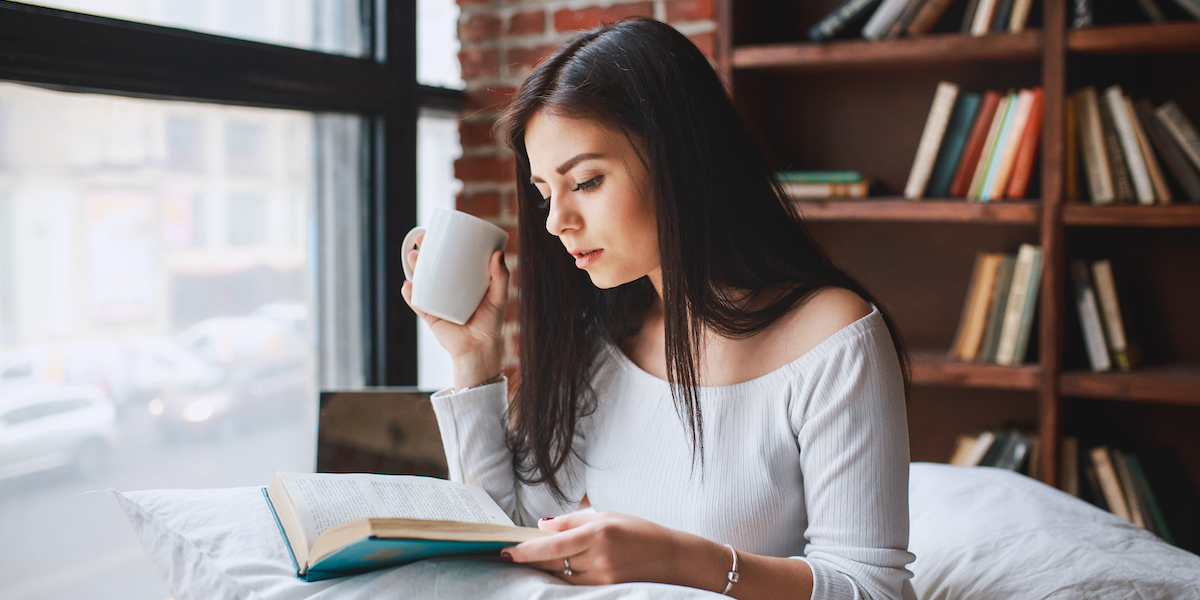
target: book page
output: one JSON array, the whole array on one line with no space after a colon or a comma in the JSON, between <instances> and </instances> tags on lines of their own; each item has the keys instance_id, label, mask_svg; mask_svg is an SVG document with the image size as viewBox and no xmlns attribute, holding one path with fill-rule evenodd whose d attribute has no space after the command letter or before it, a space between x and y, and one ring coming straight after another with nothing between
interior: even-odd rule
<instances>
[{"instance_id":1,"label":"book page","mask_svg":"<svg viewBox=\"0 0 1200 600\"><path fill-rule=\"evenodd\" d=\"M446 520L505 525L513 525L512 521L482 488L428 477L357 474L315 474L279 473L297 509L306 538L311 542L331 526L363 518L402 518L432 520Z\"/></svg>"}]
</instances>

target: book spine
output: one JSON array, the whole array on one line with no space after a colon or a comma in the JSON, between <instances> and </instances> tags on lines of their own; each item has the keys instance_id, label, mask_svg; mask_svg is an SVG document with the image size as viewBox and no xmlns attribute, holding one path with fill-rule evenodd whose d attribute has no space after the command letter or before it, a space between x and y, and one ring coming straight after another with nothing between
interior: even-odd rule
<instances>
[{"instance_id":1,"label":"book spine","mask_svg":"<svg viewBox=\"0 0 1200 600\"><path fill-rule=\"evenodd\" d=\"M977 285L968 299L970 305L969 314L962 343L961 359L968 362L976 360L979 351L988 313L988 303L992 295L992 290L995 285L998 270L1003 262L1003 254L987 254L981 264L981 275Z\"/></svg>"},{"instance_id":2,"label":"book spine","mask_svg":"<svg viewBox=\"0 0 1200 600\"><path fill-rule=\"evenodd\" d=\"M992 25L990 29L994 32L999 33L1007 30L1013 7L1013 0L999 0L997 6Z\"/></svg>"},{"instance_id":3,"label":"book spine","mask_svg":"<svg viewBox=\"0 0 1200 600\"><path fill-rule=\"evenodd\" d=\"M1125 371L1130 371L1131 367L1123 322L1119 305L1110 260L1099 260L1092 263L1091 270L1105 325L1106 337L1113 358L1120 370Z\"/></svg>"},{"instance_id":4,"label":"book spine","mask_svg":"<svg viewBox=\"0 0 1200 600\"><path fill-rule=\"evenodd\" d=\"M1154 112L1154 108L1148 99L1143 98L1135 103L1135 109L1151 143L1157 151L1186 195L1190 202L1200 202L1200 174L1190 166L1188 160L1158 119Z\"/></svg>"},{"instance_id":5,"label":"book spine","mask_svg":"<svg viewBox=\"0 0 1200 600\"><path fill-rule=\"evenodd\" d=\"M1065 201L1069 203L1076 203L1080 202L1079 187L1079 163L1081 159L1079 151L1079 142L1078 111L1075 96L1069 95L1065 98L1064 117L1064 191Z\"/></svg>"},{"instance_id":6,"label":"book spine","mask_svg":"<svg viewBox=\"0 0 1200 600\"><path fill-rule=\"evenodd\" d=\"M1195 0L1175 0L1175 3L1189 13L1194 19L1200 20L1200 3Z\"/></svg>"},{"instance_id":7,"label":"book spine","mask_svg":"<svg viewBox=\"0 0 1200 600\"><path fill-rule=\"evenodd\" d=\"M942 16L953 0L927 0L921 7L921 9L913 19L907 30L907 34L910 36L922 35L928 33Z\"/></svg>"},{"instance_id":8,"label":"book spine","mask_svg":"<svg viewBox=\"0 0 1200 600\"><path fill-rule=\"evenodd\" d=\"M989 90L984 93L982 103L974 122L953 180L949 190L949 197L967 197L969 186L974 174L975 168L983 151L987 136L1001 100L1001 95L993 90Z\"/></svg>"},{"instance_id":9,"label":"book spine","mask_svg":"<svg viewBox=\"0 0 1200 600\"><path fill-rule=\"evenodd\" d=\"M777 173L777 177L781 183L857 183L863 180L861 173L857 171L782 171Z\"/></svg>"},{"instance_id":10,"label":"book spine","mask_svg":"<svg viewBox=\"0 0 1200 600\"><path fill-rule=\"evenodd\" d=\"M971 314L972 300L977 293L982 275L984 261L988 255L984 252L977 252L975 258L962 311L960 315L960 321L951 345L949 355L951 359L961 359L963 352L963 344Z\"/></svg>"},{"instance_id":11,"label":"book spine","mask_svg":"<svg viewBox=\"0 0 1200 600\"><path fill-rule=\"evenodd\" d=\"M936 155L942 141L959 88L955 84L942 81L938 86L914 160L904 194L907 199L918 199L922 197L928 182Z\"/></svg>"},{"instance_id":12,"label":"book spine","mask_svg":"<svg viewBox=\"0 0 1200 600\"><path fill-rule=\"evenodd\" d=\"M927 0L909 0L900 15L889 28L884 39L896 39L902 36L909 26L922 6Z\"/></svg>"},{"instance_id":13,"label":"book spine","mask_svg":"<svg viewBox=\"0 0 1200 600\"><path fill-rule=\"evenodd\" d=\"M809 39L816 42L830 39L840 33L846 26L877 4L881 0L848 0L808 30Z\"/></svg>"},{"instance_id":14,"label":"book spine","mask_svg":"<svg viewBox=\"0 0 1200 600\"><path fill-rule=\"evenodd\" d=\"M1164 22L1165 18L1161 10L1153 0L1137 0L1137 3L1146 15L1150 22L1155 23L1159 23Z\"/></svg>"},{"instance_id":15,"label":"book spine","mask_svg":"<svg viewBox=\"0 0 1200 600\"><path fill-rule=\"evenodd\" d=\"M1146 528L1145 514L1139 502L1122 452L1116 449L1110 449L1110 456L1130 515L1130 519L1136 526Z\"/></svg>"},{"instance_id":16,"label":"book spine","mask_svg":"<svg viewBox=\"0 0 1200 600\"><path fill-rule=\"evenodd\" d=\"M1003 198L1015 164L1017 153L1024 137L1032 108L1034 95L1032 89L1027 89L1020 92L1017 110L1012 120L1002 152L998 156L996 172L990 185L986 190L986 200L990 200Z\"/></svg>"},{"instance_id":17,"label":"book spine","mask_svg":"<svg viewBox=\"0 0 1200 600\"><path fill-rule=\"evenodd\" d=\"M1023 102L1022 93L1018 92L1011 100L1003 122L995 140L993 150L987 166L986 172L976 196L980 201L988 201L992 199L991 190L994 185L1003 158L1011 141L1011 134L1014 129L1013 124L1021 110L1028 110L1027 102Z\"/></svg>"},{"instance_id":18,"label":"book spine","mask_svg":"<svg viewBox=\"0 0 1200 600\"><path fill-rule=\"evenodd\" d=\"M1018 151L1009 186L1005 193L1007 198L1026 198L1028 185L1031 178L1034 160L1039 143L1044 110L1044 93L1040 87L1036 87L1032 89L1034 95L1026 128Z\"/></svg>"},{"instance_id":19,"label":"book spine","mask_svg":"<svg viewBox=\"0 0 1200 600\"><path fill-rule=\"evenodd\" d=\"M1035 247L1028 244L1022 244L1019 250L1014 270L1013 280L1008 297L996 355L996 364L1012 366L1015 360L1017 340L1026 299L1031 283L1031 279L1034 266Z\"/></svg>"},{"instance_id":20,"label":"book spine","mask_svg":"<svg viewBox=\"0 0 1200 600\"><path fill-rule=\"evenodd\" d=\"M1112 113L1107 102L1103 100L1098 100L1098 111L1100 115L1105 150L1111 172L1115 190L1115 199L1119 202L1126 202L1133 199L1135 194L1130 175L1113 119Z\"/></svg>"},{"instance_id":21,"label":"book spine","mask_svg":"<svg viewBox=\"0 0 1200 600\"><path fill-rule=\"evenodd\" d=\"M1173 101L1169 101L1157 109L1156 113L1164 127L1168 131L1184 153L1196 168L1200 170L1200 136L1186 116Z\"/></svg>"},{"instance_id":22,"label":"book spine","mask_svg":"<svg viewBox=\"0 0 1200 600\"><path fill-rule=\"evenodd\" d=\"M1103 372L1111 369L1111 363L1097 305L1094 291L1085 260L1076 260L1071 263L1070 269L1076 290L1076 302L1089 361L1092 371L1097 372Z\"/></svg>"},{"instance_id":23,"label":"book spine","mask_svg":"<svg viewBox=\"0 0 1200 600\"><path fill-rule=\"evenodd\" d=\"M968 0L962 23L960 29L960 34L965 35L969 35L971 31L971 27L974 21L974 16L978 9L981 0Z\"/></svg>"},{"instance_id":24,"label":"book spine","mask_svg":"<svg viewBox=\"0 0 1200 600\"><path fill-rule=\"evenodd\" d=\"M1139 459L1135 454L1126 454L1125 458L1132 479L1141 499L1149 514L1152 531L1167 543L1174 544L1174 542L1161 509L1152 489L1149 485Z\"/></svg>"},{"instance_id":25,"label":"book spine","mask_svg":"<svg viewBox=\"0 0 1200 600\"><path fill-rule=\"evenodd\" d=\"M1070 27L1076 29L1091 27L1094 22L1092 0L1072 0L1071 7L1072 11L1070 23Z\"/></svg>"},{"instance_id":26,"label":"book spine","mask_svg":"<svg viewBox=\"0 0 1200 600\"><path fill-rule=\"evenodd\" d=\"M1112 204L1115 200L1115 192L1113 186L1111 172L1105 148L1102 125L1100 120L1098 96L1094 88L1089 86L1077 92L1076 103L1079 119L1079 128L1086 175L1086 180L1093 204L1100 205Z\"/></svg>"},{"instance_id":27,"label":"book spine","mask_svg":"<svg viewBox=\"0 0 1200 600\"><path fill-rule=\"evenodd\" d=\"M940 198L947 196L955 173L962 158L968 135L978 113L982 97L975 93L965 92L960 94L949 122L934 164L926 192L927 197Z\"/></svg>"},{"instance_id":28,"label":"book spine","mask_svg":"<svg viewBox=\"0 0 1200 600\"><path fill-rule=\"evenodd\" d=\"M999 336L1008 297L1012 282L1016 258L1014 254L1005 254L997 275L996 280L989 303L989 313L984 335L980 343L980 350L976 362L985 363L994 363L999 341Z\"/></svg>"},{"instance_id":29,"label":"book spine","mask_svg":"<svg viewBox=\"0 0 1200 600\"><path fill-rule=\"evenodd\" d=\"M898 18L909 0L883 0L878 9L873 13L864 26L861 33L863 38L871 40L880 40L894 21Z\"/></svg>"},{"instance_id":30,"label":"book spine","mask_svg":"<svg viewBox=\"0 0 1200 600\"><path fill-rule=\"evenodd\" d=\"M968 199L979 200L979 193L987 176L988 168L991 163L1001 128L1014 103L1015 95L1010 93L1001 102L997 109L982 151L976 165L967 194Z\"/></svg>"},{"instance_id":31,"label":"book spine","mask_svg":"<svg viewBox=\"0 0 1200 600\"><path fill-rule=\"evenodd\" d=\"M1110 511L1117 516L1127 521L1133 520L1126 502L1114 467L1111 461L1107 447L1099 446L1090 450L1090 456L1095 467L1097 477L1100 483L1104 497Z\"/></svg>"},{"instance_id":32,"label":"book spine","mask_svg":"<svg viewBox=\"0 0 1200 600\"><path fill-rule=\"evenodd\" d=\"M1115 85L1105 89L1105 99L1107 103L1107 108L1112 117L1113 123L1132 181L1135 194L1139 203L1151 205L1155 204L1155 195L1148 171L1130 121L1128 111L1125 105L1123 92L1119 86Z\"/></svg>"},{"instance_id":33,"label":"book spine","mask_svg":"<svg viewBox=\"0 0 1200 600\"><path fill-rule=\"evenodd\" d=\"M1154 194L1158 202L1164 204L1172 204L1173 198L1160 164L1156 157L1130 97L1125 95L1124 100L1126 109L1140 150L1147 167L1154 190Z\"/></svg>"},{"instance_id":34,"label":"book spine","mask_svg":"<svg viewBox=\"0 0 1200 600\"><path fill-rule=\"evenodd\" d=\"M976 10L970 31L971 35L976 37L986 35L990 28L995 11L996 5L996 0L980 0Z\"/></svg>"},{"instance_id":35,"label":"book spine","mask_svg":"<svg viewBox=\"0 0 1200 600\"><path fill-rule=\"evenodd\" d=\"M1024 363L1032 327L1032 323L1037 307L1042 271L1042 249L1035 246L1035 250L1029 285L1021 315L1021 319L1014 351L1012 364L1017 365Z\"/></svg>"},{"instance_id":36,"label":"book spine","mask_svg":"<svg viewBox=\"0 0 1200 600\"><path fill-rule=\"evenodd\" d=\"M781 184L785 192L793 199L808 198L863 198L867 196L869 186L868 182L846 184L832 183L785 183Z\"/></svg>"},{"instance_id":37,"label":"book spine","mask_svg":"<svg viewBox=\"0 0 1200 600\"><path fill-rule=\"evenodd\" d=\"M1018 33L1024 30L1027 21L1031 6L1033 0L1016 0L1013 8L1013 12L1008 31L1011 33Z\"/></svg>"},{"instance_id":38,"label":"book spine","mask_svg":"<svg viewBox=\"0 0 1200 600\"><path fill-rule=\"evenodd\" d=\"M974 466L981 465L986 457L997 443L997 438L995 433L990 431L985 431L978 437L970 455L964 460L965 466Z\"/></svg>"}]
</instances>

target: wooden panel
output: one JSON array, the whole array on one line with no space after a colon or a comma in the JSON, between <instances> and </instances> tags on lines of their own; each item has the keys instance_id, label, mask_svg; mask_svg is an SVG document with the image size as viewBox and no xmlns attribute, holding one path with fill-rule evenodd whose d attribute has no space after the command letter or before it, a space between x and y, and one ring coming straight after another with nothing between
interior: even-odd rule
<instances>
[{"instance_id":1,"label":"wooden panel","mask_svg":"<svg viewBox=\"0 0 1200 600\"><path fill-rule=\"evenodd\" d=\"M1085 53L1138 53L1193 52L1200 51L1200 23L1184 21L1153 24L1131 24L1100 26L1083 29L1072 29L1067 34L1067 43L1069 51Z\"/></svg>"},{"instance_id":2,"label":"wooden panel","mask_svg":"<svg viewBox=\"0 0 1200 600\"><path fill-rule=\"evenodd\" d=\"M1033 391L1037 389L1041 371L1040 365L1033 363L1015 367L970 363L947 359L946 351L912 351L910 355L912 371L912 383L920 385L985 388Z\"/></svg>"},{"instance_id":3,"label":"wooden panel","mask_svg":"<svg viewBox=\"0 0 1200 600\"><path fill-rule=\"evenodd\" d=\"M797 201L796 206L805 220L852 221L892 221L1001 223L1035 225L1038 221L1041 203L1034 201L1010 201L986 203L970 202L960 199L914 201L901 198L874 198L867 200L811 200Z\"/></svg>"},{"instance_id":4,"label":"wooden panel","mask_svg":"<svg viewBox=\"0 0 1200 600\"><path fill-rule=\"evenodd\" d=\"M1062 373L1060 380L1061 394L1068 396L1130 401L1170 403L1191 405L1200 407L1200 364L1172 364L1162 366L1142 367L1128 373L1115 372L1105 373L1095 373L1088 371L1074 371Z\"/></svg>"},{"instance_id":5,"label":"wooden panel","mask_svg":"<svg viewBox=\"0 0 1200 600\"><path fill-rule=\"evenodd\" d=\"M732 60L733 67L744 69L824 69L863 66L925 65L986 60L997 61L1034 60L1040 57L1041 32L1036 29L1016 34L1003 34L974 37L957 34L938 34L890 41L842 40L824 43L784 43L734 47Z\"/></svg>"},{"instance_id":6,"label":"wooden panel","mask_svg":"<svg viewBox=\"0 0 1200 600\"><path fill-rule=\"evenodd\" d=\"M1119 227L1119 226L1142 227L1200 227L1200 205L1188 204L1177 204L1162 206L1121 205L1097 206L1087 204L1065 204L1063 208L1063 220L1066 225Z\"/></svg>"}]
</instances>

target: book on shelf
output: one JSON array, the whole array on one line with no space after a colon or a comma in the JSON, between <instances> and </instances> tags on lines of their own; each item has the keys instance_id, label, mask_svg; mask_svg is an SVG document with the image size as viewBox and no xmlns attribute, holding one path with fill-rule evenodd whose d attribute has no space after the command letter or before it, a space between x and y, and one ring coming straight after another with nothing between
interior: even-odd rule
<instances>
[{"instance_id":1,"label":"book on shelf","mask_svg":"<svg viewBox=\"0 0 1200 600\"><path fill-rule=\"evenodd\" d=\"M904 196L909 199L918 199L923 197L933 169L938 150L941 145L959 90L958 85L944 81L938 84L931 107L918 147L904 192Z\"/></svg>"},{"instance_id":2,"label":"book on shelf","mask_svg":"<svg viewBox=\"0 0 1200 600\"><path fill-rule=\"evenodd\" d=\"M1200 202L1200 172L1193 168L1188 159L1158 118L1153 105L1149 99L1143 98L1134 103L1136 113L1150 143L1175 180L1179 184L1188 200L1192 202Z\"/></svg>"},{"instance_id":3,"label":"book on shelf","mask_svg":"<svg viewBox=\"0 0 1200 600\"><path fill-rule=\"evenodd\" d=\"M1026 474L1030 474L1030 470L1035 468L1031 459L1039 446L1036 436L1014 429L995 429L982 432L975 436L963 435L958 436L949 464L959 466L988 466Z\"/></svg>"},{"instance_id":4,"label":"book on shelf","mask_svg":"<svg viewBox=\"0 0 1200 600\"><path fill-rule=\"evenodd\" d=\"M1103 128L1101 122L1098 95L1094 87L1088 86L1076 91L1074 105L1077 112L1079 139L1087 187L1092 204L1105 205L1114 203L1116 199L1111 170L1105 145Z\"/></svg>"},{"instance_id":5,"label":"book on shelf","mask_svg":"<svg viewBox=\"0 0 1200 600\"><path fill-rule=\"evenodd\" d=\"M999 340L999 336L1007 300L1011 287L1016 259L1016 254L1004 254L1002 262L997 272L995 285L988 303L988 314L985 328L977 356L977 361L981 363L994 363Z\"/></svg>"},{"instance_id":6,"label":"book on shelf","mask_svg":"<svg viewBox=\"0 0 1200 600\"><path fill-rule=\"evenodd\" d=\"M976 256L967 295L956 336L952 344L951 353L952 358L967 361L974 361L980 348L988 316L989 300L993 297L996 286L997 275L1005 257L1002 253L993 253L979 252Z\"/></svg>"},{"instance_id":7,"label":"book on shelf","mask_svg":"<svg viewBox=\"0 0 1200 600\"><path fill-rule=\"evenodd\" d=\"M860 199L868 197L871 181L861 181L854 183L815 183L785 182L781 184L786 194L793 199Z\"/></svg>"},{"instance_id":8,"label":"book on shelf","mask_svg":"<svg viewBox=\"0 0 1200 600\"><path fill-rule=\"evenodd\" d=\"M1013 280L1007 300L997 346L995 362L1000 365L1013 366L1024 362L1028 339L1032 326L1032 319L1035 311L1042 269L1042 252L1040 247L1029 244L1022 244L1018 251L1014 269Z\"/></svg>"},{"instance_id":9,"label":"book on shelf","mask_svg":"<svg viewBox=\"0 0 1200 600\"><path fill-rule=\"evenodd\" d=\"M971 92L960 92L952 112L932 169L925 196L935 198L947 197L970 133L983 98L980 94Z\"/></svg>"},{"instance_id":10,"label":"book on shelf","mask_svg":"<svg viewBox=\"0 0 1200 600\"><path fill-rule=\"evenodd\" d=\"M310 582L370 571L435 557L498 554L503 547L552 534L535 528L517 527L482 488L430 477L357 474L323 474L278 473L263 493L296 566L298 577Z\"/></svg>"},{"instance_id":11,"label":"book on shelf","mask_svg":"<svg viewBox=\"0 0 1200 600\"><path fill-rule=\"evenodd\" d=\"M861 30L862 37L869 40L881 40L885 34L895 20L899 18L909 0L883 0L875 10Z\"/></svg>"},{"instance_id":12,"label":"book on shelf","mask_svg":"<svg viewBox=\"0 0 1200 600\"><path fill-rule=\"evenodd\" d=\"M1026 197L1034 165L1034 160L1040 142L1044 108L1044 91L1039 87L1034 87L1032 103L1028 120L1015 156L1015 162L1010 175L1007 189L1003 193L1003 197L1012 198L1022 198Z\"/></svg>"},{"instance_id":13,"label":"book on shelf","mask_svg":"<svg viewBox=\"0 0 1200 600\"><path fill-rule=\"evenodd\" d=\"M1128 372L1131 368L1131 361L1128 343L1126 338L1124 324L1117 296L1111 264L1110 260L1098 260L1091 263L1091 273L1104 324L1105 336L1112 359L1120 370Z\"/></svg>"},{"instance_id":14,"label":"book on shelf","mask_svg":"<svg viewBox=\"0 0 1200 600\"><path fill-rule=\"evenodd\" d=\"M966 195L968 199L978 200L983 183L986 179L989 168L992 163L998 141L1002 136L1002 129L1013 111L1016 97L1015 91L1009 91L1002 99L995 114L978 161L975 167L971 182Z\"/></svg>"},{"instance_id":15,"label":"book on shelf","mask_svg":"<svg viewBox=\"0 0 1200 600\"><path fill-rule=\"evenodd\" d=\"M1014 4L1013 0L997 0L995 11L990 29L994 33L998 33L1007 31L1009 19L1010 19Z\"/></svg>"},{"instance_id":16,"label":"book on shelf","mask_svg":"<svg viewBox=\"0 0 1200 600\"><path fill-rule=\"evenodd\" d=\"M929 33L946 11L954 0L927 0L921 4L921 7L906 30L907 35L912 36L917 36Z\"/></svg>"},{"instance_id":17,"label":"book on shelf","mask_svg":"<svg viewBox=\"0 0 1200 600\"><path fill-rule=\"evenodd\" d=\"M1003 97L1000 93L993 90L986 90L983 95L980 108L977 114L966 142L948 193L949 197L966 197L980 156L983 151L995 115Z\"/></svg>"},{"instance_id":18,"label":"book on shelf","mask_svg":"<svg viewBox=\"0 0 1200 600\"><path fill-rule=\"evenodd\" d=\"M857 183L864 180L862 173L858 171L828 170L790 170L777 172L777 178L782 183Z\"/></svg>"},{"instance_id":19,"label":"book on shelf","mask_svg":"<svg viewBox=\"0 0 1200 600\"><path fill-rule=\"evenodd\" d=\"M997 439L995 432L985 431L976 436L959 436L956 442L956 448L948 464L959 466L978 466Z\"/></svg>"},{"instance_id":20,"label":"book on shelf","mask_svg":"<svg viewBox=\"0 0 1200 600\"><path fill-rule=\"evenodd\" d=\"M1125 95L1123 99L1137 143L1137 147L1143 157L1151 182L1155 199L1162 204L1171 204L1174 198L1167 183L1160 164L1151 146L1147 135L1134 107L1130 96Z\"/></svg>"},{"instance_id":21,"label":"book on shelf","mask_svg":"<svg viewBox=\"0 0 1200 600\"><path fill-rule=\"evenodd\" d=\"M898 17L890 24L882 38L886 40L892 40L897 39L903 35L915 17L925 0L907 0L903 9Z\"/></svg>"},{"instance_id":22,"label":"book on shelf","mask_svg":"<svg viewBox=\"0 0 1200 600\"><path fill-rule=\"evenodd\" d=\"M996 155L980 194L980 199L984 201L996 200L1003 197L1016 160L1016 156L1026 131L1034 101L1034 93L1032 89L1025 89L1018 92L1017 105L997 147Z\"/></svg>"},{"instance_id":23,"label":"book on shelf","mask_svg":"<svg viewBox=\"0 0 1200 600\"><path fill-rule=\"evenodd\" d=\"M1087 263L1083 260L1075 260L1069 265L1076 292L1076 304L1090 367L1093 372L1102 372L1110 370L1112 366L1099 310Z\"/></svg>"},{"instance_id":24,"label":"book on shelf","mask_svg":"<svg viewBox=\"0 0 1200 600\"><path fill-rule=\"evenodd\" d=\"M882 0L847 0L840 5L807 31L809 39L815 42L819 42L832 39L851 29L857 29L873 12Z\"/></svg>"},{"instance_id":25,"label":"book on shelf","mask_svg":"<svg viewBox=\"0 0 1200 600\"><path fill-rule=\"evenodd\" d=\"M1133 187L1133 197L1141 204L1151 205L1155 203L1155 194L1150 178L1149 171L1137 140L1125 101L1122 89L1117 84L1106 88L1103 99L1107 102L1106 109L1112 116L1113 126L1120 145L1121 155L1127 168Z\"/></svg>"},{"instance_id":26,"label":"book on shelf","mask_svg":"<svg viewBox=\"0 0 1200 600\"><path fill-rule=\"evenodd\" d=\"M1102 98L1098 98L1098 103L1100 119L1105 150L1111 172L1111 177L1114 188L1115 202L1120 203L1126 203L1136 198L1128 166L1125 160L1109 103Z\"/></svg>"},{"instance_id":27,"label":"book on shelf","mask_svg":"<svg viewBox=\"0 0 1200 600\"><path fill-rule=\"evenodd\" d=\"M1174 101L1170 100L1158 107L1156 111L1156 115L1165 128L1183 152L1189 159L1194 167L1200 170L1200 136L1191 122Z\"/></svg>"},{"instance_id":28,"label":"book on shelf","mask_svg":"<svg viewBox=\"0 0 1200 600\"><path fill-rule=\"evenodd\" d=\"M1143 448L1132 451L1106 445L1094 446L1084 452L1078 452L1079 440L1072 436L1063 436L1059 447L1075 449L1060 455L1060 481L1073 476L1079 483L1080 497L1093 504L1151 532L1167 542L1193 552L1200 550L1200 497L1176 451L1166 446ZM1063 486L1064 491L1073 491Z\"/></svg>"},{"instance_id":29,"label":"book on shelf","mask_svg":"<svg viewBox=\"0 0 1200 600\"><path fill-rule=\"evenodd\" d=\"M999 0L979 0L973 16L969 33L973 36L982 36L988 33L996 11L996 7Z\"/></svg>"}]
</instances>

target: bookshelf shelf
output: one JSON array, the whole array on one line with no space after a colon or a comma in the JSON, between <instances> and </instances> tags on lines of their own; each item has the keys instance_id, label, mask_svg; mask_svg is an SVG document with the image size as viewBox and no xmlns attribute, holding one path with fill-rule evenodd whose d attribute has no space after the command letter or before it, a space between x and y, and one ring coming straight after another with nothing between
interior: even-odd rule
<instances>
[{"instance_id":1,"label":"bookshelf shelf","mask_svg":"<svg viewBox=\"0 0 1200 600\"><path fill-rule=\"evenodd\" d=\"M988 61L1033 61L1040 58L1042 39L1040 30L1028 30L1017 34L999 34L975 37L958 34L934 34L915 38L886 41L842 40L820 43L788 43L740 46L733 49L731 58L732 66L737 69L787 69L816 70L849 67L872 67L904 65L927 65L957 62Z\"/></svg>"},{"instance_id":2,"label":"bookshelf shelf","mask_svg":"<svg viewBox=\"0 0 1200 600\"><path fill-rule=\"evenodd\" d=\"M969 363L948 359L946 351L926 350L918 350L910 353L913 383L919 385L987 388L1026 391L1036 391L1042 370L1038 364L1027 364L1014 367Z\"/></svg>"},{"instance_id":3,"label":"bookshelf shelf","mask_svg":"<svg viewBox=\"0 0 1200 600\"><path fill-rule=\"evenodd\" d=\"M804 219L816 221L902 221L925 222L960 222L1029 225L1038 224L1040 214L1040 201L1009 201L990 203L967 202L961 199L929 200L911 200L895 197L860 200L803 200L794 202Z\"/></svg>"},{"instance_id":4,"label":"bookshelf shelf","mask_svg":"<svg viewBox=\"0 0 1200 600\"><path fill-rule=\"evenodd\" d=\"M1174 364L1139 368L1127 373L1116 372L1104 373L1095 373L1088 371L1071 371L1062 373L1060 377L1061 393L1065 396L1140 402L1154 402L1200 406L1200 364Z\"/></svg>"},{"instance_id":5,"label":"bookshelf shelf","mask_svg":"<svg viewBox=\"0 0 1200 600\"><path fill-rule=\"evenodd\" d=\"M1187 52L1200 51L1200 22L1173 22L1154 24L1137 24L1115 25L1070 30L1067 34L1067 48L1072 52L1101 54L1118 53L1122 54L1141 53Z\"/></svg>"},{"instance_id":6,"label":"bookshelf shelf","mask_svg":"<svg viewBox=\"0 0 1200 600\"><path fill-rule=\"evenodd\" d=\"M1131 227L1200 227L1200 204L1177 204L1161 206L1120 205L1098 206L1086 204L1063 204L1063 224L1071 226Z\"/></svg>"}]
</instances>

